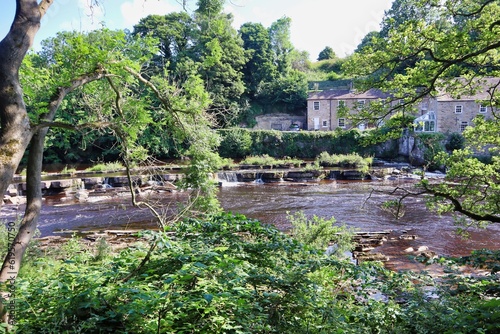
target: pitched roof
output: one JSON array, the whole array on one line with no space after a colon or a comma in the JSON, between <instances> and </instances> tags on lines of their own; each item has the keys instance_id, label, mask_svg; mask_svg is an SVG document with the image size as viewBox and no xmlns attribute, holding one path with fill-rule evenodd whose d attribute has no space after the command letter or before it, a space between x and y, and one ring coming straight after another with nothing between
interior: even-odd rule
<instances>
[{"instance_id":1,"label":"pitched roof","mask_svg":"<svg viewBox=\"0 0 500 334\"><path fill-rule=\"evenodd\" d=\"M500 78L496 77L486 77L468 80L462 78L455 81L453 87L450 83L449 88L458 89L459 93L449 94L451 93L446 92L446 86L441 88L438 92L436 98L439 102L462 101L470 101L487 100L491 99L493 94L495 95L500 94Z\"/></svg>"},{"instance_id":2,"label":"pitched roof","mask_svg":"<svg viewBox=\"0 0 500 334\"><path fill-rule=\"evenodd\" d=\"M368 91L362 92L357 93L347 89L331 89L327 90L309 93L308 100L337 100L360 99L384 99L390 96L390 94L385 93L377 89L369 89Z\"/></svg>"}]
</instances>

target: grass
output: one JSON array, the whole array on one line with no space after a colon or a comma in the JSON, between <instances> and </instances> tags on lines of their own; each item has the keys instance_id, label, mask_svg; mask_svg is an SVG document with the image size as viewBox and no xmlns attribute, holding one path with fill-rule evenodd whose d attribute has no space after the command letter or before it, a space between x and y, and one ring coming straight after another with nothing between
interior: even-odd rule
<instances>
[{"instance_id":1,"label":"grass","mask_svg":"<svg viewBox=\"0 0 500 334\"><path fill-rule=\"evenodd\" d=\"M285 157L282 159L278 159L270 156L266 154L262 155L254 156L249 156L240 162L240 164L247 165L271 166L286 165L292 165L298 167L303 163L303 160L289 157Z\"/></svg>"},{"instance_id":2,"label":"grass","mask_svg":"<svg viewBox=\"0 0 500 334\"><path fill-rule=\"evenodd\" d=\"M109 162L105 163L100 163L86 169L86 171L95 172L105 172L118 171L123 169L125 167L119 162Z\"/></svg>"},{"instance_id":3,"label":"grass","mask_svg":"<svg viewBox=\"0 0 500 334\"><path fill-rule=\"evenodd\" d=\"M346 167L365 168L370 166L373 162L373 157L368 157L364 158L356 153L352 154L338 155L334 155L336 154L331 155L327 152L322 152L316 159L321 166L333 166Z\"/></svg>"}]
</instances>

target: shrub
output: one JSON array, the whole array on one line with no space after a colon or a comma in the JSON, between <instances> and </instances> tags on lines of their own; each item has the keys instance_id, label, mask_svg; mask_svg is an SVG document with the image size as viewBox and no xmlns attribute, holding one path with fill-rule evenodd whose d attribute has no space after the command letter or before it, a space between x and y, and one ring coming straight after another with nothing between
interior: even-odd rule
<instances>
[{"instance_id":1,"label":"shrub","mask_svg":"<svg viewBox=\"0 0 500 334\"><path fill-rule=\"evenodd\" d=\"M271 166L275 165L279 163L279 160L276 159L266 154L258 156L249 156L245 158L245 159L241 161L241 164L250 165Z\"/></svg>"},{"instance_id":2,"label":"shrub","mask_svg":"<svg viewBox=\"0 0 500 334\"><path fill-rule=\"evenodd\" d=\"M252 144L252 139L250 134L248 130L243 129L239 128L232 128L234 129L218 130L222 137L221 143L219 147L219 153L222 157L235 158L242 158L249 154Z\"/></svg>"},{"instance_id":3,"label":"shrub","mask_svg":"<svg viewBox=\"0 0 500 334\"><path fill-rule=\"evenodd\" d=\"M325 254L325 244L333 238L341 246L349 247L350 238L334 220L315 217L308 219L300 212L293 216L295 236L291 237L272 227L240 215L221 214L209 220L187 219L177 224L170 233L149 231L142 234L156 241L156 247L143 267L128 279L123 278L135 270L150 249L146 243L131 244L119 253L109 254L105 244L100 244L101 252L97 254L81 246L78 239L71 239L68 245L26 262L16 283L16 328L19 333L300 333L395 333L498 332L498 299L483 300L486 291L499 291L496 275L489 276L489 284L476 278L455 276L452 280L441 277L438 282L449 284L433 290L440 298L433 299L423 293L414 282L429 282L422 277L389 271L376 264L364 263L358 266ZM372 294L383 296L382 300L373 298Z\"/></svg>"},{"instance_id":4,"label":"shrub","mask_svg":"<svg viewBox=\"0 0 500 334\"><path fill-rule=\"evenodd\" d=\"M93 166L86 169L87 171L96 172L107 172L118 171L124 169L124 167L122 163L118 162L109 162L105 163L99 163Z\"/></svg>"},{"instance_id":5,"label":"shrub","mask_svg":"<svg viewBox=\"0 0 500 334\"><path fill-rule=\"evenodd\" d=\"M313 159L318 156L321 152L326 151L332 154L349 154L353 152L365 155L373 155L375 146L366 146L361 145L362 134L357 130L339 131L325 132L327 131L314 131L284 132L273 130L251 130L235 128L236 129L224 129L218 131L224 139L219 149L220 156L235 158L242 157L248 155L267 155L278 158L287 156L303 159ZM251 141L249 146L248 135Z\"/></svg>"},{"instance_id":6,"label":"shrub","mask_svg":"<svg viewBox=\"0 0 500 334\"><path fill-rule=\"evenodd\" d=\"M446 150L450 151L451 152L458 149L463 149L464 147L465 139L462 134L458 133L453 133L451 134L450 134L447 141L445 145Z\"/></svg>"},{"instance_id":7,"label":"shrub","mask_svg":"<svg viewBox=\"0 0 500 334\"><path fill-rule=\"evenodd\" d=\"M292 225L291 233L294 238L303 243L314 248L326 250L328 246L333 244L336 245L336 254L341 254L346 251L351 251L353 248L353 244L352 239L354 230L342 225L336 224L335 218L326 219L314 215L310 218L307 218L303 212L301 211L292 214L288 213L288 219Z\"/></svg>"},{"instance_id":8,"label":"shrub","mask_svg":"<svg viewBox=\"0 0 500 334\"><path fill-rule=\"evenodd\" d=\"M373 162L373 158L369 157L363 158L359 154L355 153L351 154L330 154L327 152L322 152L316 159L321 166L325 166L329 167L333 166L346 167L352 167L360 169L367 174L369 167Z\"/></svg>"}]
</instances>

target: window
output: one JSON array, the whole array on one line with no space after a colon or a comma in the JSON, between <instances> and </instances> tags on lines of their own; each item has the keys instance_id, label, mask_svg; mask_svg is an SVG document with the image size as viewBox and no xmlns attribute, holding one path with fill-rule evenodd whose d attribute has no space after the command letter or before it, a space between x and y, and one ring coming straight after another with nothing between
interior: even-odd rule
<instances>
[{"instance_id":1,"label":"window","mask_svg":"<svg viewBox=\"0 0 500 334\"><path fill-rule=\"evenodd\" d=\"M320 102L318 101L314 101L313 104L313 110L317 111L320 110Z\"/></svg>"},{"instance_id":2,"label":"window","mask_svg":"<svg viewBox=\"0 0 500 334\"><path fill-rule=\"evenodd\" d=\"M460 131L463 132L466 128L468 126L468 122L466 121L462 121L460 125Z\"/></svg>"},{"instance_id":3,"label":"window","mask_svg":"<svg viewBox=\"0 0 500 334\"><path fill-rule=\"evenodd\" d=\"M362 109L363 108L365 104L365 100L357 100L357 107L358 109Z\"/></svg>"},{"instance_id":4,"label":"window","mask_svg":"<svg viewBox=\"0 0 500 334\"><path fill-rule=\"evenodd\" d=\"M343 100L339 100L338 102L338 106L339 108L344 107L346 106L346 102Z\"/></svg>"},{"instance_id":5,"label":"window","mask_svg":"<svg viewBox=\"0 0 500 334\"><path fill-rule=\"evenodd\" d=\"M322 123L323 128L324 127L328 127L328 121L324 120Z\"/></svg>"},{"instance_id":6,"label":"window","mask_svg":"<svg viewBox=\"0 0 500 334\"><path fill-rule=\"evenodd\" d=\"M424 131L427 132L434 132L435 130L435 122L433 121L426 121L424 124Z\"/></svg>"},{"instance_id":7,"label":"window","mask_svg":"<svg viewBox=\"0 0 500 334\"><path fill-rule=\"evenodd\" d=\"M415 119L414 124L416 133L417 132L435 132L436 130L436 119L435 114L432 110Z\"/></svg>"},{"instance_id":8,"label":"window","mask_svg":"<svg viewBox=\"0 0 500 334\"><path fill-rule=\"evenodd\" d=\"M339 118L338 121L338 126L342 128L345 128L345 119L343 118Z\"/></svg>"},{"instance_id":9,"label":"window","mask_svg":"<svg viewBox=\"0 0 500 334\"><path fill-rule=\"evenodd\" d=\"M463 109L462 105L459 105L455 106L455 113L462 113Z\"/></svg>"},{"instance_id":10,"label":"window","mask_svg":"<svg viewBox=\"0 0 500 334\"><path fill-rule=\"evenodd\" d=\"M480 105L479 112L480 113L486 113L487 111L487 106Z\"/></svg>"}]
</instances>

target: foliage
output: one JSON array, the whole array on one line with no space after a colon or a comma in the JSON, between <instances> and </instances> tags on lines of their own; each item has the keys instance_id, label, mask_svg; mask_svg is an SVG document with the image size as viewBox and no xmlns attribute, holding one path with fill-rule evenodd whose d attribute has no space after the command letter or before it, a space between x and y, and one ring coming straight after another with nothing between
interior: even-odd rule
<instances>
[{"instance_id":1,"label":"foliage","mask_svg":"<svg viewBox=\"0 0 500 334\"><path fill-rule=\"evenodd\" d=\"M381 209L389 213L395 217L397 219L399 219L403 217L406 211L403 203L399 200L390 200L383 202L381 205Z\"/></svg>"},{"instance_id":2,"label":"foliage","mask_svg":"<svg viewBox=\"0 0 500 334\"><path fill-rule=\"evenodd\" d=\"M261 23L245 23L239 28L239 33L243 41L243 46L247 55L247 60L243 70L244 79L246 84L246 95L253 100L258 96L262 85L267 82L271 82L278 75L276 66L272 61L272 53L270 36L268 31Z\"/></svg>"},{"instance_id":3,"label":"foliage","mask_svg":"<svg viewBox=\"0 0 500 334\"><path fill-rule=\"evenodd\" d=\"M304 243L306 245L319 249L323 249L326 251L328 247L333 245L335 249L334 254L328 254L331 255L336 255L342 257L344 252L348 251L352 251L353 247L352 239L354 230L349 228L344 225L337 224L335 218L327 219L314 215L310 218L306 217L302 210L293 214L288 213L288 219L292 226L290 233L297 240Z\"/></svg>"},{"instance_id":4,"label":"foliage","mask_svg":"<svg viewBox=\"0 0 500 334\"><path fill-rule=\"evenodd\" d=\"M319 53L317 60L319 61L323 60L332 59L336 58L336 57L335 53L331 47L327 46Z\"/></svg>"},{"instance_id":5,"label":"foliage","mask_svg":"<svg viewBox=\"0 0 500 334\"><path fill-rule=\"evenodd\" d=\"M185 12L170 13L163 16L157 15L150 15L142 19L134 26L133 35L137 35L143 37L151 36L156 38L158 42L159 55L153 57L153 64L157 66L156 73L162 72L165 66L174 73L176 73L177 64L183 60L189 53L192 43L194 43L194 33L196 29L195 25L191 16Z\"/></svg>"},{"instance_id":6,"label":"foliage","mask_svg":"<svg viewBox=\"0 0 500 334\"><path fill-rule=\"evenodd\" d=\"M190 219L179 222L171 232L142 232L143 239L157 239L157 247L141 271L127 280L122 280L140 261L148 249L145 243L137 242L114 254L98 253L85 247L76 239L70 240L68 246L53 249L45 256L26 264L16 284L17 331L24 333L255 333L360 333L397 333L474 332L480 330L493 333L498 327L498 299L484 300L481 295L495 287L495 283L457 276L440 279L433 292L438 298L429 297L418 286L419 282L433 284L428 279L385 270L380 266L365 263L359 266L324 253L325 245L331 238L341 238L336 242L349 248L350 239L341 226L334 225L334 219L308 218L299 213L292 216L300 242L272 227L238 215L224 214L208 220ZM384 295L384 300L376 300L371 293Z\"/></svg>"},{"instance_id":7,"label":"foliage","mask_svg":"<svg viewBox=\"0 0 500 334\"><path fill-rule=\"evenodd\" d=\"M334 281L364 276L362 269L324 257L322 253L304 246L273 228L239 216L223 215L211 221L187 220L177 226L175 239L160 232L158 248L140 274L125 282L120 282L120 277L137 264L139 255L146 249L138 243L109 258L97 258L87 251L69 252L71 261L43 259L31 265L43 270L18 282L18 328L21 332L96 333L112 332L116 333L185 332L208 333L301 332L310 326L332 330L336 328L347 328L348 324L337 323L336 310L342 310L346 305L359 312L361 307L351 304L354 300L352 293L357 294L354 279L351 287L346 285L342 290L335 289Z\"/></svg>"},{"instance_id":8,"label":"foliage","mask_svg":"<svg viewBox=\"0 0 500 334\"><path fill-rule=\"evenodd\" d=\"M219 147L219 152L221 156L225 157L238 158L242 158L248 155L251 150L252 140L251 136L249 132L243 129L239 128L234 128L228 131L223 131L219 132L221 135L221 143Z\"/></svg>"},{"instance_id":9,"label":"foliage","mask_svg":"<svg viewBox=\"0 0 500 334\"><path fill-rule=\"evenodd\" d=\"M389 118L380 126L374 129L369 131L365 131L366 135L362 137L362 141L363 145L371 145L379 143L383 143L391 140L400 138L406 129L412 128L415 117L406 113L400 111L396 113Z\"/></svg>"},{"instance_id":10,"label":"foliage","mask_svg":"<svg viewBox=\"0 0 500 334\"><path fill-rule=\"evenodd\" d=\"M251 139L251 144L249 150L250 155L267 155L278 158L285 157L295 157L301 159L315 159L321 152L325 151L331 154L349 154L355 152L361 155L373 155L375 146L365 146L360 143L363 141L363 135L357 130L327 132L317 131L283 132L272 130L225 129L219 129L218 132L223 139L220 154L226 157L234 157L233 155L243 151L248 152L247 139L249 135ZM224 140L224 138L234 138L234 143L242 143L243 147L239 148L234 147L232 143Z\"/></svg>"},{"instance_id":11,"label":"foliage","mask_svg":"<svg viewBox=\"0 0 500 334\"><path fill-rule=\"evenodd\" d=\"M369 167L373 161L373 157L368 157L364 158L357 153L349 154L330 154L327 152L323 152L315 159L323 166L327 166L354 167L358 168Z\"/></svg>"},{"instance_id":12,"label":"foliage","mask_svg":"<svg viewBox=\"0 0 500 334\"><path fill-rule=\"evenodd\" d=\"M463 149L465 145L465 139L462 134L458 133L451 133L449 136L445 145L446 150L452 152L455 150L459 149Z\"/></svg>"},{"instance_id":13,"label":"foliage","mask_svg":"<svg viewBox=\"0 0 500 334\"><path fill-rule=\"evenodd\" d=\"M319 161L315 161L311 163L306 163L302 170L308 172L314 172L323 170L323 169L318 162ZM324 176L319 176L322 177Z\"/></svg>"},{"instance_id":14,"label":"foliage","mask_svg":"<svg viewBox=\"0 0 500 334\"><path fill-rule=\"evenodd\" d=\"M240 164L253 165L272 165L276 164L277 159L274 158L269 156L270 155L264 154L266 155L256 156L249 156L242 160Z\"/></svg>"},{"instance_id":15,"label":"foliage","mask_svg":"<svg viewBox=\"0 0 500 334\"><path fill-rule=\"evenodd\" d=\"M92 172L106 172L119 171L125 169L124 165L120 162L109 162L105 163L98 163L86 169L87 171Z\"/></svg>"},{"instance_id":16,"label":"foliage","mask_svg":"<svg viewBox=\"0 0 500 334\"><path fill-rule=\"evenodd\" d=\"M398 109L414 105L426 96L444 93L456 98L463 96L474 96L480 92L485 92L484 98L477 102L489 107L490 115L473 119L474 126L464 130L465 149L456 149L449 155L439 152L444 149L435 141L425 158L432 167L444 166L447 172L444 182L434 183L425 181L420 185L430 195L428 204L441 212L454 212L461 215L457 220L469 225L473 219L479 226L486 222L500 223L498 205L498 159L494 156L499 152L498 83L500 58L498 52L500 4L496 1L452 0L440 1L397 0L386 14L380 35L371 37L371 43L352 56L344 68L359 78L358 83L360 87L374 87L394 93L394 99L402 99L403 103L391 109L380 110L374 117L386 117ZM482 152L489 152L492 162L478 160L475 156ZM461 144L457 142L452 145L457 147Z\"/></svg>"},{"instance_id":17,"label":"foliage","mask_svg":"<svg viewBox=\"0 0 500 334\"><path fill-rule=\"evenodd\" d=\"M443 142L445 138L443 134L437 133L421 133L416 136L419 144L423 148L424 152L424 163L427 168L431 170L440 169L441 165L438 158L443 151L444 153L444 147Z\"/></svg>"}]
</instances>

